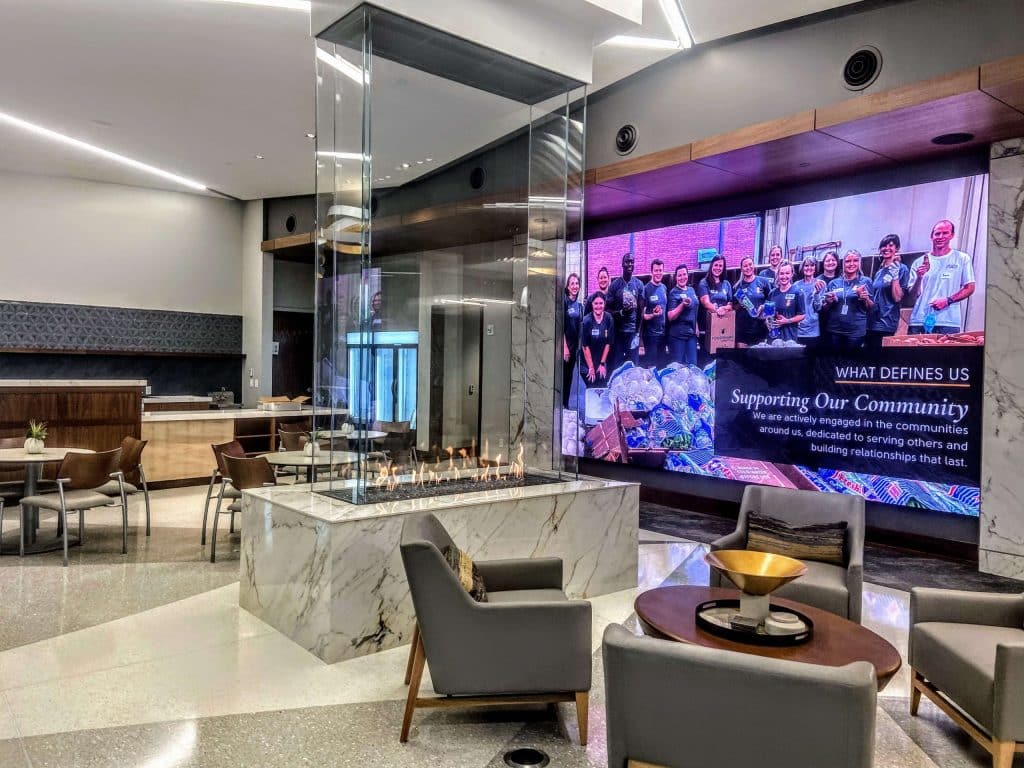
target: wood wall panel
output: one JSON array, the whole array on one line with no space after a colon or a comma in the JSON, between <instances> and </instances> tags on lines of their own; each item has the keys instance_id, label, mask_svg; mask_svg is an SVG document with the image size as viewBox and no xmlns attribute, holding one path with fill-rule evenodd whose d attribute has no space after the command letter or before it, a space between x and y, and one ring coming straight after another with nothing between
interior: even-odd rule
<instances>
[{"instance_id":1,"label":"wood wall panel","mask_svg":"<svg viewBox=\"0 0 1024 768\"><path fill-rule=\"evenodd\" d=\"M1024 56L1018 56L981 66L980 76L980 89L1018 110L1024 112Z\"/></svg>"},{"instance_id":2,"label":"wood wall panel","mask_svg":"<svg viewBox=\"0 0 1024 768\"><path fill-rule=\"evenodd\" d=\"M146 422L142 424L142 439L149 441L144 454L144 463L148 480L155 482L209 477L215 462L210 446L231 441L234 437L234 419L219 420L169 421Z\"/></svg>"},{"instance_id":3,"label":"wood wall panel","mask_svg":"<svg viewBox=\"0 0 1024 768\"><path fill-rule=\"evenodd\" d=\"M0 388L0 437L24 437L29 420L46 421L48 426L47 443L54 446L88 448L99 451L118 447L125 436L139 437L141 433L142 387L42 387L10 388Z\"/></svg>"}]
</instances>

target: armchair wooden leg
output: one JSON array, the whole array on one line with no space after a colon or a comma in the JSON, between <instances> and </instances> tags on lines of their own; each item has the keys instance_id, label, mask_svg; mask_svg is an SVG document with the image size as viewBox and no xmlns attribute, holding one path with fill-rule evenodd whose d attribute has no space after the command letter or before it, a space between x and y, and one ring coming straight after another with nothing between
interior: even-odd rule
<instances>
[{"instance_id":1,"label":"armchair wooden leg","mask_svg":"<svg viewBox=\"0 0 1024 768\"><path fill-rule=\"evenodd\" d=\"M409 685L413 666L416 649L419 641L419 636L418 623L414 623L413 633L404 681L404 685Z\"/></svg>"},{"instance_id":2,"label":"armchair wooden leg","mask_svg":"<svg viewBox=\"0 0 1024 768\"><path fill-rule=\"evenodd\" d=\"M911 686L910 709L911 716L917 716L922 694L920 689L915 684L922 679L919 673L915 670L911 668Z\"/></svg>"},{"instance_id":3,"label":"armchair wooden leg","mask_svg":"<svg viewBox=\"0 0 1024 768\"><path fill-rule=\"evenodd\" d=\"M580 745L586 747L588 739L589 692L577 692L575 695Z\"/></svg>"},{"instance_id":4,"label":"armchair wooden leg","mask_svg":"<svg viewBox=\"0 0 1024 768\"><path fill-rule=\"evenodd\" d=\"M417 635L416 641L413 646L413 660L409 684L410 685L406 703L400 737L400 743L407 743L413 715L416 705L425 659L422 638Z\"/></svg>"},{"instance_id":5,"label":"armchair wooden leg","mask_svg":"<svg viewBox=\"0 0 1024 768\"><path fill-rule=\"evenodd\" d=\"M1016 746L1016 743L1012 741L1003 741L993 740L991 749L992 757L992 768L1012 768Z\"/></svg>"}]
</instances>

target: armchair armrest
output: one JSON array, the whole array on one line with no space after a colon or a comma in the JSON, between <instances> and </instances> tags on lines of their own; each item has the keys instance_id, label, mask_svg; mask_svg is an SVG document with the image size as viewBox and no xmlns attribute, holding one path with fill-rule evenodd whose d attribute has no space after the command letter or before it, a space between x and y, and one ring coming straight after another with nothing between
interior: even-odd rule
<instances>
[{"instance_id":1,"label":"armchair armrest","mask_svg":"<svg viewBox=\"0 0 1024 768\"><path fill-rule=\"evenodd\" d=\"M912 588L910 603L910 626L925 622L945 622L1021 628L1024 623L1024 594L1002 594L928 588Z\"/></svg>"},{"instance_id":2,"label":"armchair armrest","mask_svg":"<svg viewBox=\"0 0 1024 768\"><path fill-rule=\"evenodd\" d=\"M487 591L497 591L527 589L563 589L563 564L561 558L547 557L548 558L510 559L479 561L475 563L479 570Z\"/></svg>"},{"instance_id":3,"label":"armchair armrest","mask_svg":"<svg viewBox=\"0 0 1024 768\"><path fill-rule=\"evenodd\" d=\"M729 549L746 549L747 533L745 530L738 530L721 537L710 544L710 550L715 551Z\"/></svg>"},{"instance_id":4,"label":"armchair armrest","mask_svg":"<svg viewBox=\"0 0 1024 768\"><path fill-rule=\"evenodd\" d=\"M1015 741L1024 740L1024 698L1021 694L1021 689L1024 684L1024 630L1022 630L1020 643L1011 644L998 644L997 649L994 682L994 695L993 728L995 737L1000 740Z\"/></svg>"},{"instance_id":5,"label":"armchair armrest","mask_svg":"<svg viewBox=\"0 0 1024 768\"><path fill-rule=\"evenodd\" d=\"M863 594L863 550L853 547L846 568L846 584L849 596L848 601L848 618L857 623L861 623Z\"/></svg>"}]
</instances>

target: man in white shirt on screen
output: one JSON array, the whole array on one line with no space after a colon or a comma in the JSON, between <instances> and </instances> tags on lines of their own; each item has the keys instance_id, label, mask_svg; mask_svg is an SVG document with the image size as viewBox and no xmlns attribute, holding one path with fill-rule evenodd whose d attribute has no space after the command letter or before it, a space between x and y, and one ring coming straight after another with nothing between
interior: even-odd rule
<instances>
[{"instance_id":1,"label":"man in white shirt on screen","mask_svg":"<svg viewBox=\"0 0 1024 768\"><path fill-rule=\"evenodd\" d=\"M915 301L908 329L909 334L933 333L940 334L952 334L961 332L963 322L960 304L975 292L975 277L971 257L965 253L951 248L950 243L955 234L954 224L948 220L941 220L934 225L931 235L932 250L914 261L910 269L909 290Z\"/></svg>"}]
</instances>

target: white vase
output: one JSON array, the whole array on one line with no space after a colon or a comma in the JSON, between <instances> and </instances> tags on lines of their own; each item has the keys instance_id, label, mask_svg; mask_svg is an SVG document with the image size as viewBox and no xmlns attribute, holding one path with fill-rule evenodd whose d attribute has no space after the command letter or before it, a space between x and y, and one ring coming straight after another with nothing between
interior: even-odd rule
<instances>
[{"instance_id":1,"label":"white vase","mask_svg":"<svg viewBox=\"0 0 1024 768\"><path fill-rule=\"evenodd\" d=\"M41 454L44 449L44 444L43 440L31 437L26 439L24 446L25 451L30 454Z\"/></svg>"},{"instance_id":2,"label":"white vase","mask_svg":"<svg viewBox=\"0 0 1024 768\"><path fill-rule=\"evenodd\" d=\"M319 444L315 442L307 442L302 451L308 456L319 456L321 451Z\"/></svg>"}]
</instances>

